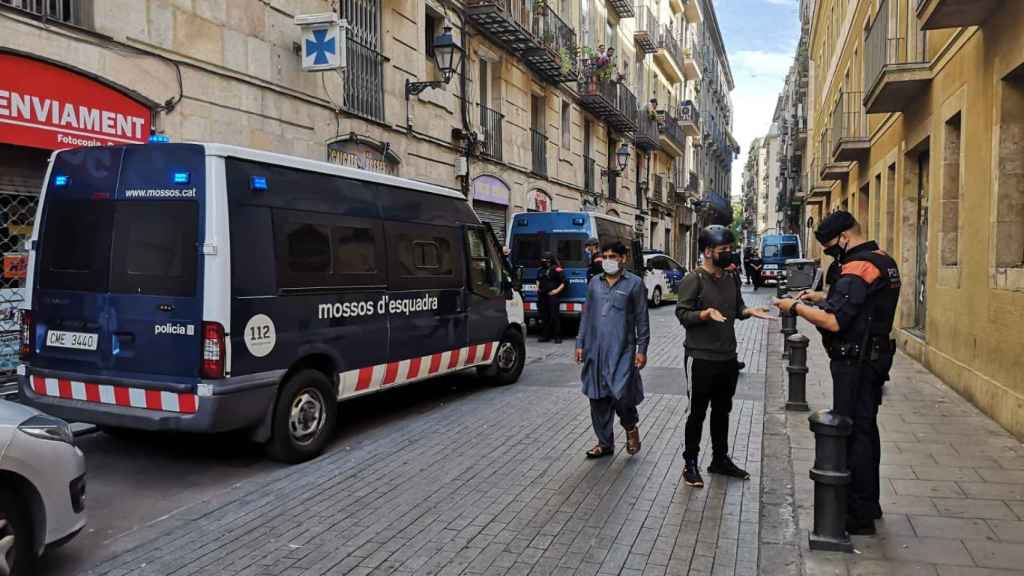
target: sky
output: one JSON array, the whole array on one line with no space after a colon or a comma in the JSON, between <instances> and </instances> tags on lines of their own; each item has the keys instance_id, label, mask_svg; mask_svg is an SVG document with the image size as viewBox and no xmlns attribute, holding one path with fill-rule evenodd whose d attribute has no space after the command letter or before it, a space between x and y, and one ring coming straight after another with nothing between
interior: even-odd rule
<instances>
[{"instance_id":1,"label":"sky","mask_svg":"<svg viewBox=\"0 0 1024 576\"><path fill-rule=\"evenodd\" d=\"M770 126L776 103L795 53L800 36L799 0L713 0L736 87L732 94L734 111L733 134L741 148L741 154L733 163L732 197L740 196L743 169L751 141L755 138L766 134Z\"/></svg>"}]
</instances>

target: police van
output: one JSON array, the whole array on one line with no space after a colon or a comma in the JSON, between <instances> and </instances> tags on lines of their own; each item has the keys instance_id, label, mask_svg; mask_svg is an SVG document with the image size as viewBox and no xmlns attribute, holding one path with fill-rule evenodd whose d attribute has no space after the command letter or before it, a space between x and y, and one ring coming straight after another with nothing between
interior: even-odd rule
<instances>
[{"instance_id":1,"label":"police van","mask_svg":"<svg viewBox=\"0 0 1024 576\"><path fill-rule=\"evenodd\" d=\"M277 459L295 463L318 455L332 436L343 400L470 368L501 384L518 380L525 360L523 310L493 232L480 222L461 194L449 189L320 162L218 144L151 144L62 150L52 155L30 243L27 308L22 315L22 363L18 370L23 401L62 418L121 428L210 432L246 429Z\"/></svg>"},{"instance_id":2,"label":"police van","mask_svg":"<svg viewBox=\"0 0 1024 576\"><path fill-rule=\"evenodd\" d=\"M509 225L508 235L512 260L521 276L526 317L531 320L539 318L538 285L541 257L549 251L559 259L567 285L559 299L560 313L563 317L580 317L587 294L587 272L590 262L585 250L585 243L590 238L597 238L600 243L619 241L635 250L633 226L618 218L591 212L529 212L514 214Z\"/></svg>"}]
</instances>

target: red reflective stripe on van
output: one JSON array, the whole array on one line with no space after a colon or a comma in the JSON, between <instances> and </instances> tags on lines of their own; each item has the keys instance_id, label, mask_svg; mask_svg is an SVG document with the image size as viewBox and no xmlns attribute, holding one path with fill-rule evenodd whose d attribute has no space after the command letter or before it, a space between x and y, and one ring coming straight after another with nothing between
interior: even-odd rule
<instances>
[{"instance_id":1,"label":"red reflective stripe on van","mask_svg":"<svg viewBox=\"0 0 1024 576\"><path fill-rule=\"evenodd\" d=\"M99 385L92 383L86 383L85 386L86 396L86 400L90 402L100 402L101 400L100 396Z\"/></svg>"},{"instance_id":2,"label":"red reflective stripe on van","mask_svg":"<svg viewBox=\"0 0 1024 576\"><path fill-rule=\"evenodd\" d=\"M432 355L431 360L429 371L431 375L435 374L439 371L442 358L442 353L436 353Z\"/></svg>"},{"instance_id":3,"label":"red reflective stripe on van","mask_svg":"<svg viewBox=\"0 0 1024 576\"><path fill-rule=\"evenodd\" d=\"M475 363L476 359L477 349L477 345L473 345L469 347L466 362L467 365Z\"/></svg>"},{"instance_id":4,"label":"red reflective stripe on van","mask_svg":"<svg viewBox=\"0 0 1024 576\"><path fill-rule=\"evenodd\" d=\"M145 400L147 409L156 410L162 410L162 403L161 392L158 390L145 390Z\"/></svg>"},{"instance_id":5,"label":"red reflective stripe on van","mask_svg":"<svg viewBox=\"0 0 1024 576\"><path fill-rule=\"evenodd\" d=\"M491 359L491 355L493 350L493 342L489 342L484 345L483 361L488 361Z\"/></svg>"},{"instance_id":6,"label":"red reflective stripe on van","mask_svg":"<svg viewBox=\"0 0 1024 576\"><path fill-rule=\"evenodd\" d=\"M59 397L67 399L72 399L73 397L70 380L62 378L58 379L58 383Z\"/></svg>"},{"instance_id":7,"label":"red reflective stripe on van","mask_svg":"<svg viewBox=\"0 0 1024 576\"><path fill-rule=\"evenodd\" d=\"M178 394L179 412L184 413L193 414L197 412L197 397L193 394Z\"/></svg>"},{"instance_id":8,"label":"red reflective stripe on van","mask_svg":"<svg viewBox=\"0 0 1024 576\"><path fill-rule=\"evenodd\" d=\"M406 380L411 380L417 378L420 371L422 358L417 357L410 360L410 363L406 375Z\"/></svg>"},{"instance_id":9,"label":"red reflective stripe on van","mask_svg":"<svg viewBox=\"0 0 1024 576\"><path fill-rule=\"evenodd\" d=\"M369 388L372 380L374 366L370 366L359 369L359 374L355 390L359 391L364 390Z\"/></svg>"},{"instance_id":10,"label":"red reflective stripe on van","mask_svg":"<svg viewBox=\"0 0 1024 576\"><path fill-rule=\"evenodd\" d=\"M448 365L448 369L452 370L457 368L459 363L459 359L461 355L461 349L456 349L450 352L450 357Z\"/></svg>"},{"instance_id":11,"label":"red reflective stripe on van","mask_svg":"<svg viewBox=\"0 0 1024 576\"><path fill-rule=\"evenodd\" d=\"M387 364L385 375L382 384L384 386L393 384L396 380L398 375L399 367L399 362L391 362Z\"/></svg>"},{"instance_id":12,"label":"red reflective stripe on van","mask_svg":"<svg viewBox=\"0 0 1024 576\"><path fill-rule=\"evenodd\" d=\"M46 395L46 387L45 378L40 376L32 376L32 385L33 389L36 394Z\"/></svg>"},{"instance_id":13,"label":"red reflective stripe on van","mask_svg":"<svg viewBox=\"0 0 1024 576\"><path fill-rule=\"evenodd\" d=\"M118 386L114 386L113 389L114 389L115 403L122 406L131 406L130 398L129 389L124 387Z\"/></svg>"}]
</instances>

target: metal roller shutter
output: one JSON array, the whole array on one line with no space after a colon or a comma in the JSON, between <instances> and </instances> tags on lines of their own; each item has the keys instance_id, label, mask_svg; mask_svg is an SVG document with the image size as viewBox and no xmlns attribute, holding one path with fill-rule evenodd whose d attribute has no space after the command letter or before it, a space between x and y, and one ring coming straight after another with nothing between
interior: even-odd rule
<instances>
[{"instance_id":1,"label":"metal roller shutter","mask_svg":"<svg viewBox=\"0 0 1024 576\"><path fill-rule=\"evenodd\" d=\"M479 201L475 201L472 207L482 221L490 224L494 231L500 243L505 246L505 242L507 223L507 207L503 205Z\"/></svg>"}]
</instances>

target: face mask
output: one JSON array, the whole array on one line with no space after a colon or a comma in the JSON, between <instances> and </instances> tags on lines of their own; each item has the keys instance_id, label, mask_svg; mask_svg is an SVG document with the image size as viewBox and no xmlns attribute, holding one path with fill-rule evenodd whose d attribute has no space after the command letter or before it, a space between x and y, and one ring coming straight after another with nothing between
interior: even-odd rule
<instances>
[{"instance_id":1,"label":"face mask","mask_svg":"<svg viewBox=\"0 0 1024 576\"><path fill-rule=\"evenodd\" d=\"M550 262L546 261L542 261L541 264L541 268L547 268L550 266Z\"/></svg>"},{"instance_id":2,"label":"face mask","mask_svg":"<svg viewBox=\"0 0 1024 576\"><path fill-rule=\"evenodd\" d=\"M731 251L728 251L713 255L713 259L712 261L715 266L721 268L725 268L733 263L733 255Z\"/></svg>"},{"instance_id":3,"label":"face mask","mask_svg":"<svg viewBox=\"0 0 1024 576\"><path fill-rule=\"evenodd\" d=\"M824 253L829 256L836 260L841 260L845 254L845 249L837 243L835 245L828 247L824 249Z\"/></svg>"},{"instance_id":4,"label":"face mask","mask_svg":"<svg viewBox=\"0 0 1024 576\"><path fill-rule=\"evenodd\" d=\"M605 273L612 276L617 275L620 271L620 265L619 261L605 258L602 262L602 267Z\"/></svg>"}]
</instances>

